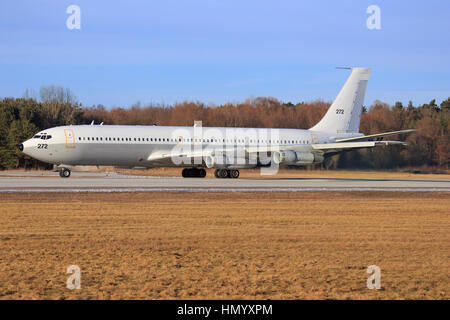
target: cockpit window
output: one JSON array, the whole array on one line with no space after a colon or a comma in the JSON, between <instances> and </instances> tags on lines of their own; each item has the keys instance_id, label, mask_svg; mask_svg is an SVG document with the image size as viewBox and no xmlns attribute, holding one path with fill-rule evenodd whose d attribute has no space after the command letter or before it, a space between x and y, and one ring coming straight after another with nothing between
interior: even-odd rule
<instances>
[{"instance_id":1,"label":"cockpit window","mask_svg":"<svg viewBox=\"0 0 450 320\"><path fill-rule=\"evenodd\" d=\"M36 135L32 138L37 139L47 140L52 138L52 136L51 135L47 135L43 134L44 135Z\"/></svg>"}]
</instances>

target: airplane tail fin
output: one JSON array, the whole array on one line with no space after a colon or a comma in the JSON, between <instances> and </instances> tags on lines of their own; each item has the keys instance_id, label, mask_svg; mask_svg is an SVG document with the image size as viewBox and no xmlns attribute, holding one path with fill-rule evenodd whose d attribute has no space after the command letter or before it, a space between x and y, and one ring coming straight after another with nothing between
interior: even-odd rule
<instances>
[{"instance_id":1,"label":"airplane tail fin","mask_svg":"<svg viewBox=\"0 0 450 320\"><path fill-rule=\"evenodd\" d=\"M334 101L323 118L313 127L309 130L335 133L357 133L359 129L362 110L367 84L370 74L370 68L348 68L352 70L350 75Z\"/></svg>"}]
</instances>

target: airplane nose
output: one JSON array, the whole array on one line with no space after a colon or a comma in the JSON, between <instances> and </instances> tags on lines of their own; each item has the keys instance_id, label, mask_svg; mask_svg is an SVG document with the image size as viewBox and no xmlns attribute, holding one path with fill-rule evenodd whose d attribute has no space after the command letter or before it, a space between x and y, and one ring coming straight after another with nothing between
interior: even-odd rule
<instances>
[{"instance_id":1,"label":"airplane nose","mask_svg":"<svg viewBox=\"0 0 450 320\"><path fill-rule=\"evenodd\" d=\"M24 149L24 148L23 144L18 144L17 146L20 151L22 152Z\"/></svg>"}]
</instances>

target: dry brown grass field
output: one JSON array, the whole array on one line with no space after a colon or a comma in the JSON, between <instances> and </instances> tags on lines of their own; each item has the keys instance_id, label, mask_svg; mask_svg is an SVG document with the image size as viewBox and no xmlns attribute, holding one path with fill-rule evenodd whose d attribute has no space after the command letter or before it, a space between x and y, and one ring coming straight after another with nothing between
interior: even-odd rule
<instances>
[{"instance_id":1,"label":"dry brown grass field","mask_svg":"<svg viewBox=\"0 0 450 320\"><path fill-rule=\"evenodd\" d=\"M450 223L450 193L356 193L180 193L58 194L0 194L0 299L263 299L449 299ZM77 264L81 269L81 290L66 289L66 268ZM381 269L381 290L369 290L366 286L368 265L378 265Z\"/></svg>"}]
</instances>

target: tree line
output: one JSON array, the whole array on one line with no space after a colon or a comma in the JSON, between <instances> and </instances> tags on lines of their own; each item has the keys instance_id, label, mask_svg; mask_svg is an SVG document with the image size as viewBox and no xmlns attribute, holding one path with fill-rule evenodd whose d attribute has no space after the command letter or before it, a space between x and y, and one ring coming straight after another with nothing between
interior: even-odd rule
<instances>
[{"instance_id":1,"label":"tree line","mask_svg":"<svg viewBox=\"0 0 450 320\"><path fill-rule=\"evenodd\" d=\"M239 103L227 103L219 106L209 105L199 102L187 101L170 105L151 105L141 106L139 102L129 108L117 107L108 109L101 105L87 107L78 102L70 90L51 86L41 88L38 99L33 91L27 90L22 98L3 98L0 102L0 169L18 168L22 167L35 168L49 166L28 157L16 149L17 144L29 138L38 131L55 126L97 123L124 125L153 125L192 126L195 120L202 120L204 126L290 128L308 129L318 122L331 104L322 101L304 102L294 104L290 102L284 103L274 98L268 97L251 98ZM415 107L411 101L406 107L399 101L392 106L376 100L370 107L364 107L361 121L360 132L368 134L414 128L418 131L398 138L408 142L408 147L393 146L347 152L334 156L318 167L337 168L393 169L398 168L434 169L448 170L450 154L449 148L450 140L449 132L450 98L438 104L434 101Z\"/></svg>"}]
</instances>

